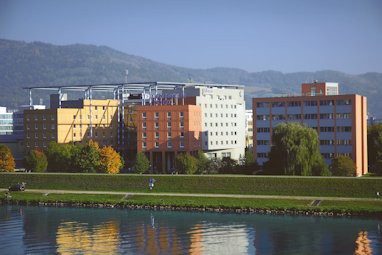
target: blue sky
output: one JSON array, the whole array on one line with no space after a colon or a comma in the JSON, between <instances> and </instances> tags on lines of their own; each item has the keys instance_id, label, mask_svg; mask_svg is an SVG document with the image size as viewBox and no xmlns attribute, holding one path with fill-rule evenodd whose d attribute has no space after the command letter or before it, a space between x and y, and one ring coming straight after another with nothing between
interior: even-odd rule
<instances>
[{"instance_id":1,"label":"blue sky","mask_svg":"<svg viewBox=\"0 0 382 255\"><path fill-rule=\"evenodd\" d=\"M0 0L0 38L28 41L39 41L62 45L77 43L105 45L130 54L137 55L168 64L194 68L233 67L240 68L251 72L267 70L276 70L284 72L311 71L330 69L356 74L372 71L382 72L382 0L314 0L247 1L243 0L221 1L195 0L191 1L159 0L94 1L18 0Z\"/></svg>"}]
</instances>

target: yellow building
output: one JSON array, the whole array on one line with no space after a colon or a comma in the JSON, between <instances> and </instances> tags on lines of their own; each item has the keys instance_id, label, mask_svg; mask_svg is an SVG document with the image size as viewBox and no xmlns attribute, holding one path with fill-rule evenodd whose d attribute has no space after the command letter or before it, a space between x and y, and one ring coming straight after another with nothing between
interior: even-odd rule
<instances>
[{"instance_id":1,"label":"yellow building","mask_svg":"<svg viewBox=\"0 0 382 255\"><path fill-rule=\"evenodd\" d=\"M27 150L38 148L42 149L46 148L49 142L54 141L58 143L85 143L91 139L98 142L101 145L108 145L117 146L118 136L118 121L117 117L118 105L118 100L88 100L81 99L77 100L62 101L61 108L55 108L40 110L25 110L24 115L24 119L25 145Z\"/></svg>"}]
</instances>

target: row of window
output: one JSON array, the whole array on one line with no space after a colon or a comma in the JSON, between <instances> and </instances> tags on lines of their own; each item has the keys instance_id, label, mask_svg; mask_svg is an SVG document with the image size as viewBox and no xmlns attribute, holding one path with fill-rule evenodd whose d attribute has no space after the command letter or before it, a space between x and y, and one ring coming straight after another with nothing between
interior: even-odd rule
<instances>
[{"instance_id":1,"label":"row of window","mask_svg":"<svg viewBox=\"0 0 382 255\"><path fill-rule=\"evenodd\" d=\"M334 127L320 127L320 132L334 132L336 130L338 132L351 132L352 128L351 126L337 126L336 128ZM268 133L270 132L270 128L266 127L261 127L263 128L257 128L257 133ZM317 127L312 127L313 129L317 129Z\"/></svg>"},{"instance_id":2,"label":"row of window","mask_svg":"<svg viewBox=\"0 0 382 255\"><path fill-rule=\"evenodd\" d=\"M42 120L47 120L46 115L44 114L42 115L36 114L34 115L34 119L36 122L39 118L40 115L42 118ZM50 118L53 122L55 120L55 116L56 115L52 114L51 113ZM30 121L30 115L26 115L26 120L29 121Z\"/></svg>"},{"instance_id":3,"label":"row of window","mask_svg":"<svg viewBox=\"0 0 382 255\"><path fill-rule=\"evenodd\" d=\"M230 105L226 104L225 107L227 109L236 109L237 107L237 105L233 104ZM204 104L205 108L213 108L213 104ZM220 104L220 108L223 109L224 109L224 105L222 104ZM219 109L217 108L219 108L219 104L215 104L215 108Z\"/></svg>"},{"instance_id":4,"label":"row of window","mask_svg":"<svg viewBox=\"0 0 382 255\"><path fill-rule=\"evenodd\" d=\"M231 126L236 127L237 125L237 123L235 122L231 122ZM216 127L219 127L219 123L215 123L215 128ZM210 125L210 127L213 127L214 125L214 123L211 122ZM220 126L223 127L224 127L224 123L220 123ZM229 125L229 123L225 123L225 126L228 127ZM205 123L205 127L208 127L208 123Z\"/></svg>"},{"instance_id":5,"label":"row of window","mask_svg":"<svg viewBox=\"0 0 382 255\"><path fill-rule=\"evenodd\" d=\"M172 127L172 123L173 122L169 121L167 123L167 128L171 128ZM159 129L159 122L155 122L154 125L155 129ZM180 123L179 121L179 126L180 128L184 128L184 123L182 120ZM142 122L142 128L145 129L147 128L147 126L146 122Z\"/></svg>"},{"instance_id":6,"label":"row of window","mask_svg":"<svg viewBox=\"0 0 382 255\"><path fill-rule=\"evenodd\" d=\"M229 96L225 95L224 96L220 95L215 95L219 100L223 100L223 96L226 101L228 97L229 101L230 99L231 101L232 97L230 94ZM214 97L214 95L210 94L208 96L210 99L213 99ZM207 96L207 95L202 94L203 96Z\"/></svg>"},{"instance_id":7,"label":"row of window","mask_svg":"<svg viewBox=\"0 0 382 255\"><path fill-rule=\"evenodd\" d=\"M51 124L51 129L54 130L55 130L56 126L55 124ZM42 127L45 131L46 127L46 123L43 123L42 126ZM38 125L39 124L35 123L34 128L36 130L38 129ZM28 124L26 124L26 129L28 130L30 129L30 125Z\"/></svg>"},{"instance_id":8,"label":"row of window","mask_svg":"<svg viewBox=\"0 0 382 255\"><path fill-rule=\"evenodd\" d=\"M233 135L237 135L237 132L235 131L231 131L230 134ZM220 135L222 135L223 137L224 133L223 130L222 132L221 130ZM228 137L229 133L228 130L227 132L226 130L225 135L227 135ZM213 136L214 134L214 132L210 132L210 136ZM218 136L219 134L219 132L215 132L215 135ZM207 134L208 136L208 131Z\"/></svg>"},{"instance_id":9,"label":"row of window","mask_svg":"<svg viewBox=\"0 0 382 255\"><path fill-rule=\"evenodd\" d=\"M94 119L97 120L98 120L98 115L91 115L87 115L87 119L90 120L92 117L93 116ZM76 120L77 119L77 115L73 115L73 120ZM104 113L102 116L103 121L105 118L106 120L106 116ZM82 120L82 115L79 115L79 119ZM113 119L113 115L110 115L110 119Z\"/></svg>"},{"instance_id":10,"label":"row of window","mask_svg":"<svg viewBox=\"0 0 382 255\"><path fill-rule=\"evenodd\" d=\"M219 141L210 141L210 145L215 145L213 144L218 145L219 145ZM237 140L231 140L230 143L232 145L237 144ZM220 145L224 145L224 141L221 140L220 143ZM226 146L227 144L228 146L229 142L227 139L225 142ZM208 145L206 141L205 143L206 147Z\"/></svg>"},{"instance_id":11,"label":"row of window","mask_svg":"<svg viewBox=\"0 0 382 255\"><path fill-rule=\"evenodd\" d=\"M235 114L231 113L230 116L233 117L237 117L237 114ZM214 117L214 114L212 113L210 113L210 117ZM217 113L215 113L215 117L219 117L219 114ZM220 117L222 117L223 119L224 115L223 112L222 114L221 112ZM208 113L205 113L204 116L207 117L208 117ZM227 119L229 116L229 115L227 112L226 115Z\"/></svg>"},{"instance_id":12,"label":"row of window","mask_svg":"<svg viewBox=\"0 0 382 255\"><path fill-rule=\"evenodd\" d=\"M329 100L309 101L303 101L305 102L300 101L274 102L257 102L256 105L257 108L267 108L271 106L272 107L286 107L284 106L293 107L300 107L303 103L305 107L306 106L317 106L319 102L320 107L321 106L326 106L330 105L331 106L336 104L337 105L351 105L351 101L352 100L349 99L345 100Z\"/></svg>"},{"instance_id":13,"label":"row of window","mask_svg":"<svg viewBox=\"0 0 382 255\"><path fill-rule=\"evenodd\" d=\"M173 145L172 140L168 140L167 143L167 148L173 148ZM181 149L184 148L184 140L180 140L179 146ZM147 148L147 142L143 141L145 142L142 142L142 148L145 149ZM159 142L155 142L154 145L155 148L159 148L160 147L160 143Z\"/></svg>"},{"instance_id":14,"label":"row of window","mask_svg":"<svg viewBox=\"0 0 382 255\"><path fill-rule=\"evenodd\" d=\"M320 145L352 145L351 140L320 140Z\"/></svg>"},{"instance_id":15,"label":"row of window","mask_svg":"<svg viewBox=\"0 0 382 255\"><path fill-rule=\"evenodd\" d=\"M324 113L322 114L291 114L287 115L279 114L272 115L272 120L299 119L318 119L318 117L321 119L334 119L335 116L337 120L338 119L348 119L352 118L350 113L339 113L335 114L331 113ZM257 115L257 120L270 120L270 115Z\"/></svg>"},{"instance_id":16,"label":"row of window","mask_svg":"<svg viewBox=\"0 0 382 255\"><path fill-rule=\"evenodd\" d=\"M142 112L142 117L143 119L147 118L147 112ZM155 118L159 118L160 114L160 112L155 112L154 115ZM171 118L172 116L172 112L167 112L167 118ZM179 112L179 117L182 118L184 117L184 112Z\"/></svg>"},{"instance_id":17,"label":"row of window","mask_svg":"<svg viewBox=\"0 0 382 255\"><path fill-rule=\"evenodd\" d=\"M172 138L172 133L173 132L169 131L167 133L167 138ZM155 137L156 139L160 138L160 134L159 132L155 132ZM145 132L142 133L142 138L146 139L147 137L147 133ZM183 138L184 136L184 132L180 132L180 137Z\"/></svg>"},{"instance_id":18,"label":"row of window","mask_svg":"<svg viewBox=\"0 0 382 255\"><path fill-rule=\"evenodd\" d=\"M322 153L323 158L329 159L340 156L345 156L352 157L352 154L350 153ZM260 158L268 158L268 153L257 153L257 157Z\"/></svg>"}]
</instances>

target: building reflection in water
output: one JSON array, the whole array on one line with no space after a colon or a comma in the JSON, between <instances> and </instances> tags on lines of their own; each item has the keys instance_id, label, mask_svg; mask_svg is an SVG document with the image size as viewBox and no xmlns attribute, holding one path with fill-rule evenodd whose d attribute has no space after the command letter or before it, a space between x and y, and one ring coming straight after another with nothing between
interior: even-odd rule
<instances>
[{"instance_id":1,"label":"building reflection in water","mask_svg":"<svg viewBox=\"0 0 382 255\"><path fill-rule=\"evenodd\" d=\"M355 250L354 255L370 255L372 254L372 250L370 246L371 242L368 238L368 232L366 231L360 231L355 242Z\"/></svg>"},{"instance_id":2,"label":"building reflection in water","mask_svg":"<svg viewBox=\"0 0 382 255\"><path fill-rule=\"evenodd\" d=\"M56 235L57 253L62 254L82 254L105 253L112 254L117 253L120 245L119 228L115 221L107 222L95 226L93 228L89 228L87 224L76 222L63 222L58 226Z\"/></svg>"}]
</instances>

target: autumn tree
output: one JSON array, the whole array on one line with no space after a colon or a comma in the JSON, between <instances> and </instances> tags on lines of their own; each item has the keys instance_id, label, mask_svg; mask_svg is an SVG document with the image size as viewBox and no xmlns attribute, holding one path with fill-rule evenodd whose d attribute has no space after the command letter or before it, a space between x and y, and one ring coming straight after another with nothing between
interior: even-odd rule
<instances>
[{"instance_id":1,"label":"autumn tree","mask_svg":"<svg viewBox=\"0 0 382 255\"><path fill-rule=\"evenodd\" d=\"M38 172L42 172L46 170L47 168L48 163L47 158L43 151L38 149L33 149L26 155L25 160L25 166L27 171Z\"/></svg>"},{"instance_id":2,"label":"autumn tree","mask_svg":"<svg viewBox=\"0 0 382 255\"><path fill-rule=\"evenodd\" d=\"M15 167L15 161L12 154L10 149L6 146L4 145L0 145L0 171L11 172L13 172Z\"/></svg>"},{"instance_id":3,"label":"autumn tree","mask_svg":"<svg viewBox=\"0 0 382 255\"><path fill-rule=\"evenodd\" d=\"M114 174L119 173L119 172L123 165L122 162L121 157L111 146L107 146L100 149L99 150L99 155L100 153L99 160L100 160L99 165L98 172L105 173Z\"/></svg>"}]
</instances>

